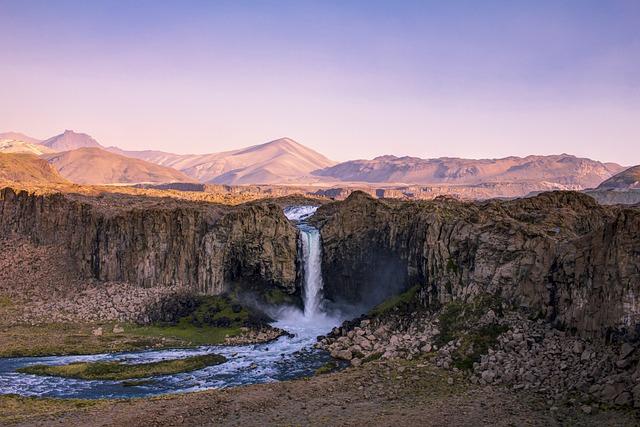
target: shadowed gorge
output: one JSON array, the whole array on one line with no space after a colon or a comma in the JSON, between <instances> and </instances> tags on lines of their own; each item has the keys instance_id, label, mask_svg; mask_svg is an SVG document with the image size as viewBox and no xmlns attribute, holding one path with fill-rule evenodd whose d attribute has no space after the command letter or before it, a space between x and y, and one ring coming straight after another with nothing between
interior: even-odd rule
<instances>
[{"instance_id":1,"label":"shadowed gorge","mask_svg":"<svg viewBox=\"0 0 640 427\"><path fill-rule=\"evenodd\" d=\"M637 296L640 291L640 213L639 209L601 206L588 196L570 192L555 192L512 201L462 202L449 199L421 202L378 201L362 193L354 193L345 201L321 207L313 220L320 226L323 243L323 269L328 298L360 302L372 298L378 301L413 286L420 286L419 299L423 306L435 308L454 300L465 300L484 293L499 295L514 304L541 311L548 320L588 335L603 337L614 332L633 333L640 317Z\"/></svg>"}]
</instances>

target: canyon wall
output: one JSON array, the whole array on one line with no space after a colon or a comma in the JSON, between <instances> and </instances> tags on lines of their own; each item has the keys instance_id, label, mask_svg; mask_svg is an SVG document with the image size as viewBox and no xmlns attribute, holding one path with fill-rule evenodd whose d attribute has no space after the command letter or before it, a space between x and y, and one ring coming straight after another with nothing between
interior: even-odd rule
<instances>
[{"instance_id":1,"label":"canyon wall","mask_svg":"<svg viewBox=\"0 0 640 427\"><path fill-rule=\"evenodd\" d=\"M215 294L238 289L264 290L278 289L288 294L296 293L296 267L297 231L284 216L280 207L272 203L257 202L232 207L223 205L111 193L107 193L92 197L75 194L54 192L41 194L5 188L0 191L0 236L26 236L36 244L63 244L68 252L73 263L69 267L85 277L103 281L126 282L145 287L178 285L203 294Z\"/></svg>"},{"instance_id":2,"label":"canyon wall","mask_svg":"<svg viewBox=\"0 0 640 427\"><path fill-rule=\"evenodd\" d=\"M551 192L530 198L508 201L464 202L448 199L420 202L401 202L389 200L376 200L363 193L354 193L345 201L322 206L313 219L321 229L323 245L323 270L327 298L355 303L363 300L373 304L402 289L418 286L420 303L427 307L484 293L498 294L510 303L527 307L559 325L575 329L587 336L605 336L614 332L629 332L638 326L640 316L640 209L602 206L586 195L573 192Z\"/></svg>"}]
</instances>

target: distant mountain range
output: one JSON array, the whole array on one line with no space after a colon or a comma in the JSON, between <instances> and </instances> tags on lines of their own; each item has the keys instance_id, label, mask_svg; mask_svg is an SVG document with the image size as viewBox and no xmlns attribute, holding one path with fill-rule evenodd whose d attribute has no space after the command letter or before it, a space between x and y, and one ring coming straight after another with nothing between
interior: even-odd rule
<instances>
[{"instance_id":1,"label":"distant mountain range","mask_svg":"<svg viewBox=\"0 0 640 427\"><path fill-rule=\"evenodd\" d=\"M131 158L93 147L84 147L72 150L42 155L42 157L58 170L60 174L72 182L80 184L118 184L141 183L194 182L194 180L181 172L171 168L158 165L138 159Z\"/></svg>"},{"instance_id":2,"label":"distant mountain range","mask_svg":"<svg viewBox=\"0 0 640 427\"><path fill-rule=\"evenodd\" d=\"M313 171L337 164L317 152L302 145L289 138L282 138L270 142L242 149L218 153L198 155L180 155L156 151L125 151L112 147L108 150L127 156L141 159L180 170L191 177L201 182L216 184L274 184L292 182L303 176L309 176Z\"/></svg>"},{"instance_id":3,"label":"distant mountain range","mask_svg":"<svg viewBox=\"0 0 640 427\"><path fill-rule=\"evenodd\" d=\"M433 184L444 184L471 185L492 182L546 181L573 188L594 187L625 168L615 163L603 163L589 159L576 157L571 155L562 154L545 156L509 157L498 159L471 159L449 158L424 159L413 157L380 156L371 160L360 160L348 161L313 173L318 176L328 177L343 181L377 183Z\"/></svg>"},{"instance_id":4,"label":"distant mountain range","mask_svg":"<svg viewBox=\"0 0 640 427\"><path fill-rule=\"evenodd\" d=\"M73 182L87 184L196 182L212 184L315 185L324 187L361 185L389 187L393 185L434 186L451 189L468 187L470 191L459 191L460 194L477 194L482 188L482 195L510 197L529 191L543 191L551 188L576 190L595 187L626 169L616 163L606 163L565 154L544 156L510 157L498 159L471 159L449 158L424 159L415 157L382 156L369 160L355 160L337 163L287 137L242 149L208 154L177 154L151 150L129 151L114 147L105 148L89 135L68 130L63 133L43 141L16 132L0 133L0 152L21 152L40 155L56 168L61 175ZM429 187L410 191L429 192Z\"/></svg>"}]
</instances>

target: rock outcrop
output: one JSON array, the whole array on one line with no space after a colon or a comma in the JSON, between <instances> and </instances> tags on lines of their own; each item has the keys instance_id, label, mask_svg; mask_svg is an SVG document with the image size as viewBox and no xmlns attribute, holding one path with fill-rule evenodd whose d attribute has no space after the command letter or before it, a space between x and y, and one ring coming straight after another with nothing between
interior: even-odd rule
<instances>
[{"instance_id":1,"label":"rock outcrop","mask_svg":"<svg viewBox=\"0 0 640 427\"><path fill-rule=\"evenodd\" d=\"M378 201L363 193L354 193L345 201L322 206L313 218L321 230L323 245L323 270L326 296L331 299L374 304L403 289L419 285L418 297L423 306L439 306L453 300L462 300L481 293L498 294L508 301L537 310L550 321L576 330L586 336L610 337L614 333L633 333L640 319L640 211L636 208L608 207L599 205L590 197L576 192L551 192L528 198L509 201L463 202L442 198L429 202Z\"/></svg>"},{"instance_id":2,"label":"rock outcrop","mask_svg":"<svg viewBox=\"0 0 640 427\"><path fill-rule=\"evenodd\" d=\"M219 294L226 291L248 289L260 291L276 288L288 294L296 293L296 269L297 231L284 216L280 207L273 203L257 202L233 207L208 203L180 201L174 199L145 197L113 193L104 193L94 197L68 193L48 192L42 194L5 188L0 191L0 236L25 236L37 244L60 244L67 251L71 263L69 267L81 276L107 282L130 283L141 287L178 286L203 294Z\"/></svg>"}]
</instances>

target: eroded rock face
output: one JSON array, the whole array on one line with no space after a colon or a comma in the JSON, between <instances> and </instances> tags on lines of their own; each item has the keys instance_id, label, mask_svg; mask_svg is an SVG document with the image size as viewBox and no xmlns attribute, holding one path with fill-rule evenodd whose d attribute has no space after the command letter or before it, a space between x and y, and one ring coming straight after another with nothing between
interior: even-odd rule
<instances>
[{"instance_id":1,"label":"eroded rock face","mask_svg":"<svg viewBox=\"0 0 640 427\"><path fill-rule=\"evenodd\" d=\"M323 268L326 296L335 300L378 302L388 295L415 285L420 286L420 301L427 307L484 293L499 294L508 301L538 310L549 320L576 329L583 335L603 336L612 331L630 332L640 321L640 209L600 206L589 196L572 192L552 192L529 198L510 201L462 202L450 199L439 199L427 202L404 202L376 200L363 193L354 193L345 201L322 206L313 218L321 229L323 245Z\"/></svg>"},{"instance_id":2,"label":"eroded rock face","mask_svg":"<svg viewBox=\"0 0 640 427\"><path fill-rule=\"evenodd\" d=\"M274 204L257 202L233 207L214 204L125 196L119 199L114 195L91 197L58 193L37 195L29 192L5 188L0 191L0 234L26 236L36 244L63 243L74 265L68 266L83 276L105 281L129 283L144 287L165 286L178 286L205 294L219 294L227 290L250 286L253 291L277 287L290 295L296 292L296 267L297 231L284 216L280 208Z\"/></svg>"}]
</instances>

